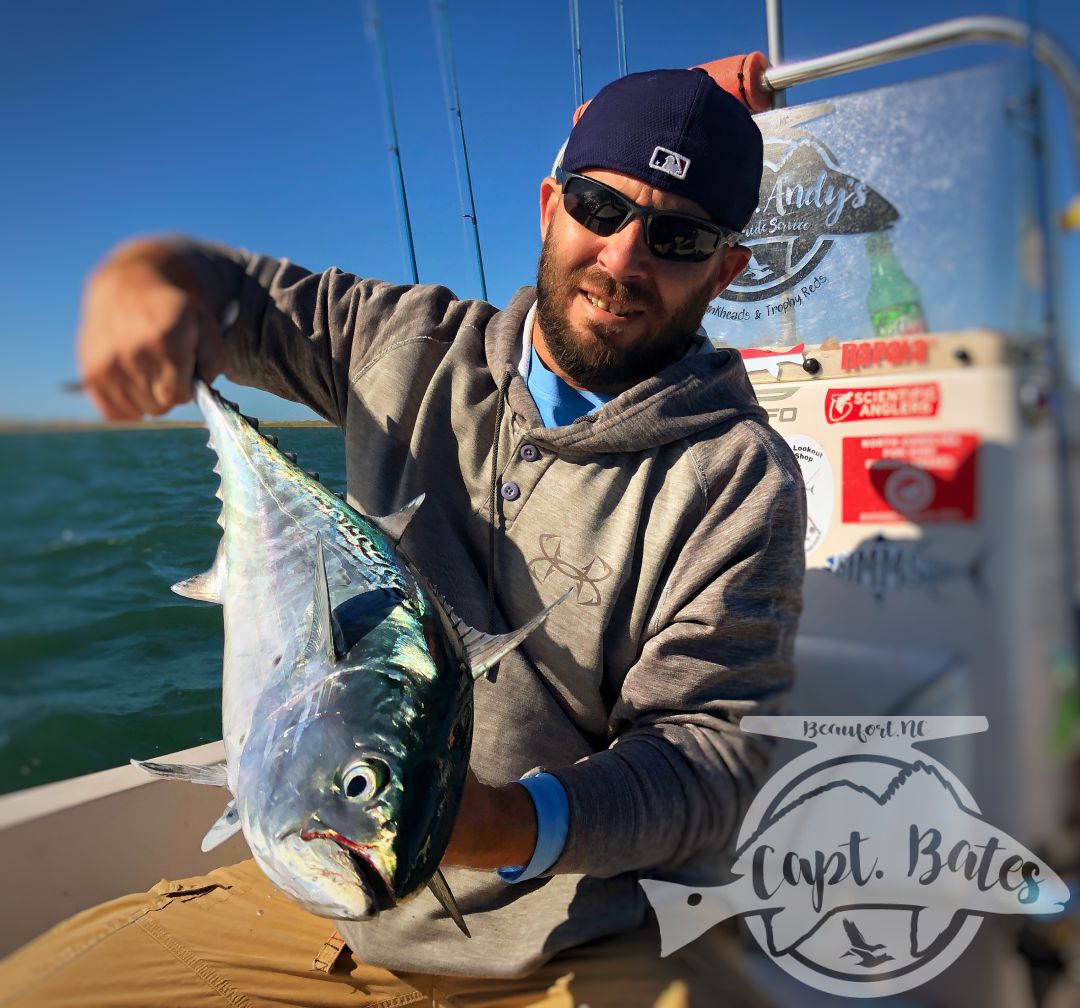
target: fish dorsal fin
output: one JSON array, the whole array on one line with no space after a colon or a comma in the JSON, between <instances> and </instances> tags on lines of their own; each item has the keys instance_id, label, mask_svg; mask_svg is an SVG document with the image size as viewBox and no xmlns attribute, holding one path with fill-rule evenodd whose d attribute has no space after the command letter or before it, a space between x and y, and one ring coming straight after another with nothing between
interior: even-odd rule
<instances>
[{"instance_id":1,"label":"fish dorsal fin","mask_svg":"<svg viewBox=\"0 0 1080 1008\"><path fill-rule=\"evenodd\" d=\"M173 585L171 589L174 593L191 599L221 604L223 600L223 594L226 562L223 543L218 550L211 568L205 572L188 578Z\"/></svg>"},{"instance_id":2,"label":"fish dorsal fin","mask_svg":"<svg viewBox=\"0 0 1080 1008\"><path fill-rule=\"evenodd\" d=\"M325 560L325 556L322 534L316 534L316 552L314 568L314 583L311 632L301 655L301 661L307 661L320 652L324 653L331 665L337 664L341 655L341 633L333 616Z\"/></svg>"},{"instance_id":3,"label":"fish dorsal fin","mask_svg":"<svg viewBox=\"0 0 1080 1008\"><path fill-rule=\"evenodd\" d=\"M388 516L382 517L374 517L370 519L395 545L399 543L408 525L425 498L425 494L420 494L400 510Z\"/></svg>"},{"instance_id":4,"label":"fish dorsal fin","mask_svg":"<svg viewBox=\"0 0 1080 1008\"><path fill-rule=\"evenodd\" d=\"M558 599L516 630L502 635L492 635L479 631L465 623L439 593L435 593L460 641L473 679L478 679L518 645L549 616L551 612L569 597L575 589L571 588Z\"/></svg>"},{"instance_id":5,"label":"fish dorsal fin","mask_svg":"<svg viewBox=\"0 0 1080 1008\"><path fill-rule=\"evenodd\" d=\"M239 832L241 828L238 810L237 810L235 799L229 802L222 814L206 834L201 843L201 850L206 853L212 850Z\"/></svg>"},{"instance_id":6,"label":"fish dorsal fin","mask_svg":"<svg viewBox=\"0 0 1080 1008\"><path fill-rule=\"evenodd\" d=\"M192 783L223 787L227 786L227 770L225 761L204 765L167 764L150 761L141 761L133 759L129 762L134 766L156 777L174 780L184 780Z\"/></svg>"},{"instance_id":7,"label":"fish dorsal fin","mask_svg":"<svg viewBox=\"0 0 1080 1008\"><path fill-rule=\"evenodd\" d=\"M441 871L437 869L433 877L428 883L428 887L443 908L465 936L471 939L471 934L466 924L452 892L446 880Z\"/></svg>"}]
</instances>

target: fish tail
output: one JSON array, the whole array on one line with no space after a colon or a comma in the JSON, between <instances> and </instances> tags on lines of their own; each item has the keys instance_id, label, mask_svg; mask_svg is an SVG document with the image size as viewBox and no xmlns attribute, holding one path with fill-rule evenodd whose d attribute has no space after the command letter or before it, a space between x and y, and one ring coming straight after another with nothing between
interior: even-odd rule
<instances>
[{"instance_id":1,"label":"fish tail","mask_svg":"<svg viewBox=\"0 0 1080 1008\"><path fill-rule=\"evenodd\" d=\"M704 889L656 879L640 879L639 882L657 918L661 940L660 957L667 956L693 941L715 924L741 911L722 904L718 906L713 896L715 889L711 888Z\"/></svg>"}]
</instances>

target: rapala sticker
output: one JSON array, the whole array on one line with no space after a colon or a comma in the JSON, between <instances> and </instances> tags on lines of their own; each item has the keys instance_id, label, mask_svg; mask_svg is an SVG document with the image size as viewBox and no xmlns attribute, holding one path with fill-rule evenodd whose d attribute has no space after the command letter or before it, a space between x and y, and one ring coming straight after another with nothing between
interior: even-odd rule
<instances>
[{"instance_id":1,"label":"rapala sticker","mask_svg":"<svg viewBox=\"0 0 1080 1008\"><path fill-rule=\"evenodd\" d=\"M950 433L927 433L842 439L843 521L856 523L931 522L973 522L976 516L977 458L979 441L977 435Z\"/></svg>"},{"instance_id":2,"label":"rapala sticker","mask_svg":"<svg viewBox=\"0 0 1080 1008\"><path fill-rule=\"evenodd\" d=\"M842 344L841 368L845 371L856 372L869 368L915 366L929 363L930 340L921 338L911 339L883 339Z\"/></svg>"},{"instance_id":3,"label":"rapala sticker","mask_svg":"<svg viewBox=\"0 0 1080 1008\"><path fill-rule=\"evenodd\" d=\"M806 493L807 511L807 524L805 540L805 552L808 557L820 544L830 528L835 508L835 491L833 471L824 448L814 439L805 435L796 435L785 438L800 466Z\"/></svg>"},{"instance_id":4,"label":"rapala sticker","mask_svg":"<svg viewBox=\"0 0 1080 1008\"><path fill-rule=\"evenodd\" d=\"M869 388L844 389L832 388L827 391L825 403L825 415L827 422L831 424L870 420L919 417L930 418L937 415L941 396L940 387L936 382L923 384Z\"/></svg>"},{"instance_id":5,"label":"rapala sticker","mask_svg":"<svg viewBox=\"0 0 1080 1008\"><path fill-rule=\"evenodd\" d=\"M778 380L781 364L794 364L801 367L805 364L804 344L800 343L788 350L771 350L752 348L743 349L739 351L744 363L747 373L766 371L774 378Z\"/></svg>"},{"instance_id":6,"label":"rapala sticker","mask_svg":"<svg viewBox=\"0 0 1080 1008\"><path fill-rule=\"evenodd\" d=\"M717 923L741 914L761 949L792 977L829 994L863 998L893 995L918 987L952 964L969 946L987 915L1048 915L1061 913L1070 898L1069 889L1055 871L1022 843L984 818L972 795L947 767L915 745L932 740L987 731L985 717L747 717L739 724L743 731L812 743L812 747L781 767L756 794L739 829L734 860L724 884L696 887L654 878L639 881L658 919L662 956L680 949Z\"/></svg>"}]
</instances>

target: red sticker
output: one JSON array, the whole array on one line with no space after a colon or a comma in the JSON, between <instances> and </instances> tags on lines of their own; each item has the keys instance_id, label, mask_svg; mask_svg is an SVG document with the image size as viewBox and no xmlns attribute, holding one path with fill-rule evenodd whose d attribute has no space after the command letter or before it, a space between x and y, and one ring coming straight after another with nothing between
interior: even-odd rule
<instances>
[{"instance_id":1,"label":"red sticker","mask_svg":"<svg viewBox=\"0 0 1080 1008\"><path fill-rule=\"evenodd\" d=\"M865 342L842 344L841 368L845 371L856 371L888 365L900 367L928 363L929 357L930 341L923 338L914 339L881 339Z\"/></svg>"},{"instance_id":2,"label":"red sticker","mask_svg":"<svg viewBox=\"0 0 1080 1008\"><path fill-rule=\"evenodd\" d=\"M940 399L940 386L936 383L871 388L839 389L834 388L827 391L825 403L825 415L829 424L866 420L937 416Z\"/></svg>"},{"instance_id":3,"label":"red sticker","mask_svg":"<svg viewBox=\"0 0 1080 1008\"><path fill-rule=\"evenodd\" d=\"M805 364L805 344L801 343L787 350L771 350L748 348L739 351L744 363L747 373L759 371L767 371L774 379L778 379L780 366L786 363L796 364L801 367Z\"/></svg>"},{"instance_id":4,"label":"red sticker","mask_svg":"<svg viewBox=\"0 0 1080 1008\"><path fill-rule=\"evenodd\" d=\"M929 433L923 434L853 438L843 438L842 449L843 521L856 523L925 522L970 522L976 519L976 472L978 437L972 434Z\"/></svg>"}]
</instances>

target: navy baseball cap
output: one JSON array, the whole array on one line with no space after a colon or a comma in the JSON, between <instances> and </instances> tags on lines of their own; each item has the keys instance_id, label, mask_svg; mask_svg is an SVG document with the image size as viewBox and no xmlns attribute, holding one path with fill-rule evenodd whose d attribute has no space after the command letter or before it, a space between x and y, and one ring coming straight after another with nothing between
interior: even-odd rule
<instances>
[{"instance_id":1,"label":"navy baseball cap","mask_svg":"<svg viewBox=\"0 0 1080 1008\"><path fill-rule=\"evenodd\" d=\"M716 223L735 231L743 231L758 204L763 154L762 135L745 106L721 88L703 68L646 71L625 76L605 86L583 110L564 147L560 167L569 173L599 168L621 172L660 190L686 197L699 204Z\"/></svg>"}]
</instances>

